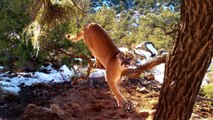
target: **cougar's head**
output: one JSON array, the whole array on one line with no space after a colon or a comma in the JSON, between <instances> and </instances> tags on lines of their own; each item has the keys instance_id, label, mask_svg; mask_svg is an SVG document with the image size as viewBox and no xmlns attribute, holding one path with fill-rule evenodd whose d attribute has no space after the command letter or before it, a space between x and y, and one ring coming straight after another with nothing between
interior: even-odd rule
<instances>
[{"instance_id":1,"label":"cougar's head","mask_svg":"<svg viewBox=\"0 0 213 120\"><path fill-rule=\"evenodd\" d=\"M121 69L127 69L127 68L135 63L135 57L132 53L128 52L124 53L125 52L121 52L116 55L118 56L116 56L121 67Z\"/></svg>"}]
</instances>

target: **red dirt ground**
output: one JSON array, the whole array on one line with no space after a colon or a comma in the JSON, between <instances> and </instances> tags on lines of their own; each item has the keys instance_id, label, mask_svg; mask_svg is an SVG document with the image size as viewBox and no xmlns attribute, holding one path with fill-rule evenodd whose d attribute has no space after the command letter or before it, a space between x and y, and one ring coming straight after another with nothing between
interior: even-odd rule
<instances>
[{"instance_id":1,"label":"red dirt ground","mask_svg":"<svg viewBox=\"0 0 213 120\"><path fill-rule=\"evenodd\" d=\"M83 80L78 83L74 85L69 82L49 85L47 84L36 84L32 86L28 87L22 87L22 91L20 92L20 96L17 96L5 94L0 97L0 118L11 120L17 120L21 119L26 120L48 120L46 119L55 120L132 120L151 119L152 115L151 114L156 107L156 105L159 95L159 91L161 86L158 82L154 81L149 81L142 79L133 79L126 81L124 81L120 87L123 95L129 100L133 103L133 110L130 112L125 111L117 106L117 104L106 83L103 78ZM194 108L194 113L199 116L205 118L213 119L213 109L212 105L205 101L197 101L197 102ZM146 112L142 111L148 111L150 115Z\"/></svg>"}]
</instances>

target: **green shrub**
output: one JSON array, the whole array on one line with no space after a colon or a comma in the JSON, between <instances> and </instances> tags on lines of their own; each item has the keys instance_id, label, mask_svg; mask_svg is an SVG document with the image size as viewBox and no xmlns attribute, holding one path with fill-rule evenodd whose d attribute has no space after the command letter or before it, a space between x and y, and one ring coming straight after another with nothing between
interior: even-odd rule
<instances>
[{"instance_id":1,"label":"green shrub","mask_svg":"<svg viewBox=\"0 0 213 120\"><path fill-rule=\"evenodd\" d=\"M202 91L205 96L209 98L213 98L213 83L206 85L202 87Z\"/></svg>"}]
</instances>

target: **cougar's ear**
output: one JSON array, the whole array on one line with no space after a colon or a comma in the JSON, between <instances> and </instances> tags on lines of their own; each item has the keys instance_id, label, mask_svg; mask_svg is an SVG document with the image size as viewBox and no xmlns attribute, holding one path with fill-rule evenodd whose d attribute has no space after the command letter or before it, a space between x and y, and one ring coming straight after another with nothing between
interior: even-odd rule
<instances>
[{"instance_id":1,"label":"cougar's ear","mask_svg":"<svg viewBox=\"0 0 213 120\"><path fill-rule=\"evenodd\" d=\"M126 55L122 52L120 52L115 56L118 58L124 57Z\"/></svg>"}]
</instances>

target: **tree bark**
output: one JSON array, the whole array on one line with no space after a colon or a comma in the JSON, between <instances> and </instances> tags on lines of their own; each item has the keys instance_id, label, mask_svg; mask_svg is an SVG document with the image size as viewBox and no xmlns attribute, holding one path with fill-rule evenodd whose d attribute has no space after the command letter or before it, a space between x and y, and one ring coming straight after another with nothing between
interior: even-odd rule
<instances>
[{"instance_id":1,"label":"tree bark","mask_svg":"<svg viewBox=\"0 0 213 120\"><path fill-rule=\"evenodd\" d=\"M166 61L166 65L165 74L163 85L160 92L160 96L157 110L155 115L154 120L189 120L193 111L193 106L195 102L197 94L199 90L204 76L211 61L213 53L213 0L182 0L181 13L181 19L180 30L177 38L172 50L169 55Z\"/></svg>"}]
</instances>

